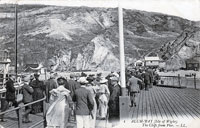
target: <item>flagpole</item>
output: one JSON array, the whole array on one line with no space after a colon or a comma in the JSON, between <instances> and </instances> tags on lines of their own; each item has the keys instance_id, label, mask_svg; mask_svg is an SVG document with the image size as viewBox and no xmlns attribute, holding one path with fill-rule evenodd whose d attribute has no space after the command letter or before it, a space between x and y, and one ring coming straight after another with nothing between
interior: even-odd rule
<instances>
[{"instance_id":1,"label":"flagpole","mask_svg":"<svg viewBox=\"0 0 200 128\"><path fill-rule=\"evenodd\" d=\"M123 22L123 9L121 4L123 3L119 1L121 0L118 0L118 13L119 29L119 43L120 49L119 47L120 53L120 76L121 80L122 96L119 97L120 109L120 121L122 121L130 118L129 115L130 115L129 112L130 108L129 105L130 99L128 95L127 97L126 88L125 69L125 62L124 45L124 39Z\"/></svg>"},{"instance_id":2,"label":"flagpole","mask_svg":"<svg viewBox=\"0 0 200 128\"><path fill-rule=\"evenodd\" d=\"M17 12L17 4L15 4L15 74L17 79L17 72L18 74L17 69L17 60L18 62L17 55L17 23L18 25L17 20L18 19Z\"/></svg>"},{"instance_id":3,"label":"flagpole","mask_svg":"<svg viewBox=\"0 0 200 128\"><path fill-rule=\"evenodd\" d=\"M118 12L119 28L119 43L120 49L119 47L120 53L120 72L121 84L122 92L122 96L126 96L126 86L125 71L125 61L124 46L124 38L123 23L123 10L120 4L118 6Z\"/></svg>"}]
</instances>

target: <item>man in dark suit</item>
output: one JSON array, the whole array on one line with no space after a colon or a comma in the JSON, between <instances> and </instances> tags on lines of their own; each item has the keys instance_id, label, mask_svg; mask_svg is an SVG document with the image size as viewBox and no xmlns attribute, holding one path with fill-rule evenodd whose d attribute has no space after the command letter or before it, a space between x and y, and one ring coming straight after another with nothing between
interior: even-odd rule
<instances>
[{"instance_id":1,"label":"man in dark suit","mask_svg":"<svg viewBox=\"0 0 200 128\"><path fill-rule=\"evenodd\" d=\"M108 105L109 107L109 121L112 122L119 121L119 113L120 115L119 110L119 96L121 96L121 88L119 84L118 85L119 78L117 77L112 77L111 79L112 89L110 91L110 97Z\"/></svg>"},{"instance_id":2,"label":"man in dark suit","mask_svg":"<svg viewBox=\"0 0 200 128\"><path fill-rule=\"evenodd\" d=\"M152 88L153 86L154 76L154 72L152 68L148 68L147 71L148 72L150 77L150 81L149 88Z\"/></svg>"},{"instance_id":3,"label":"man in dark suit","mask_svg":"<svg viewBox=\"0 0 200 128\"><path fill-rule=\"evenodd\" d=\"M89 90L86 89L86 85L88 82L86 79L86 77L81 77L78 81L81 85L81 87L75 90L75 95L73 99L74 102L76 102L76 114L77 128L89 128L90 126L90 117L91 111L92 111L94 106L94 102L91 94Z\"/></svg>"},{"instance_id":4,"label":"man in dark suit","mask_svg":"<svg viewBox=\"0 0 200 128\"><path fill-rule=\"evenodd\" d=\"M10 74L8 81L6 83L6 100L4 105L3 106L2 111L1 109L2 112L6 111L9 107L9 104L11 104L15 107L18 107L18 103L16 101L15 92L16 90L14 86L15 78L15 76L11 75ZM0 119L2 119L0 121L3 121L1 122L5 121L3 118L4 115L0 115Z\"/></svg>"},{"instance_id":5,"label":"man in dark suit","mask_svg":"<svg viewBox=\"0 0 200 128\"><path fill-rule=\"evenodd\" d=\"M50 74L50 78L48 79L46 83L46 87L45 91L46 95L47 99L46 97L46 102L49 103L50 96L51 96L50 92L52 89L56 89L58 86L57 82L55 78L56 77L56 73L51 72Z\"/></svg>"},{"instance_id":6,"label":"man in dark suit","mask_svg":"<svg viewBox=\"0 0 200 128\"><path fill-rule=\"evenodd\" d=\"M68 82L68 88L66 89L70 90L70 94L73 99L75 91L75 90L79 88L81 85L76 81L75 80L75 74L73 73L70 74L70 79L66 82Z\"/></svg>"},{"instance_id":7,"label":"man in dark suit","mask_svg":"<svg viewBox=\"0 0 200 128\"><path fill-rule=\"evenodd\" d=\"M146 92L147 91L149 90L150 82L151 82L150 79L151 79L150 74L146 71L148 70L144 70L143 74L142 74L144 82Z\"/></svg>"}]
</instances>

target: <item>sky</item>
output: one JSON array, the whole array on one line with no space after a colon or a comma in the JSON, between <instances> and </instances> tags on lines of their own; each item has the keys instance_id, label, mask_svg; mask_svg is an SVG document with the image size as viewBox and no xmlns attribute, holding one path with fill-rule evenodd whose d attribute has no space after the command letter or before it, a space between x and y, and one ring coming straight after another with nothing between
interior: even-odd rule
<instances>
[{"instance_id":1,"label":"sky","mask_svg":"<svg viewBox=\"0 0 200 128\"><path fill-rule=\"evenodd\" d=\"M157 12L165 14L177 16L190 20L196 21L200 21L200 0L18 0L18 4L43 4L48 5L67 6L79 6L98 7L110 7L114 8L119 6L126 9L133 9L151 12ZM3 3L14 3L17 1L15 0L0 0L0 4Z\"/></svg>"}]
</instances>

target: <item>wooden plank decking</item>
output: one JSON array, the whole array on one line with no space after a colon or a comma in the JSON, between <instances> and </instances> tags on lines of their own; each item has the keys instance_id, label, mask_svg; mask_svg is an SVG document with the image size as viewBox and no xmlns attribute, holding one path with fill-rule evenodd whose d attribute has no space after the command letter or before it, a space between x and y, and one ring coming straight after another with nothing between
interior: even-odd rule
<instances>
[{"instance_id":1,"label":"wooden plank decking","mask_svg":"<svg viewBox=\"0 0 200 128\"><path fill-rule=\"evenodd\" d=\"M186 118L191 119L196 118L200 119L200 90L191 89L183 88L177 88L157 87L155 86L148 91L142 90L138 95L137 102L137 106L132 108L130 108L130 118L135 119L143 118L144 119L149 119L153 117L166 118L175 119ZM4 123L0 122L0 127L1 128L1 126L7 128L17 128L17 121L16 114L14 111L13 113L7 114L6 115L7 122ZM31 119L34 122L27 124L23 124L23 128L27 128L35 123L42 120L43 119L42 114L34 115L30 115ZM42 124L34 128L42 128L43 124ZM74 121L74 124L70 126L71 128L76 125Z\"/></svg>"},{"instance_id":2,"label":"wooden plank decking","mask_svg":"<svg viewBox=\"0 0 200 128\"><path fill-rule=\"evenodd\" d=\"M153 117L170 118L174 119L179 118L199 118L200 120L200 90L191 89L183 88L185 89L176 88L158 87L154 87L148 91L146 91L142 90L138 95L137 102L137 106L132 109L132 113L131 118L151 118Z\"/></svg>"},{"instance_id":3,"label":"wooden plank decking","mask_svg":"<svg viewBox=\"0 0 200 128\"><path fill-rule=\"evenodd\" d=\"M17 116L15 111L14 111L10 113L5 115L5 118L6 122L0 122L0 128L18 128L18 121ZM27 128L36 123L42 120L43 118L42 113L41 113L34 115L30 114L30 120L33 122L29 123L23 123L22 127L25 128ZM39 124L36 128L41 128L43 127L43 123Z\"/></svg>"}]
</instances>

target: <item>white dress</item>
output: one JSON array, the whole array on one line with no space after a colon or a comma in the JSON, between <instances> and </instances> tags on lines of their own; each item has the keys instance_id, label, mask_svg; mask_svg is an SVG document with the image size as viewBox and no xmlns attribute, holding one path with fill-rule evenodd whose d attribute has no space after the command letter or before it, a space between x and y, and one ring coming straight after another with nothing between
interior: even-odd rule
<instances>
[{"instance_id":1,"label":"white dress","mask_svg":"<svg viewBox=\"0 0 200 128\"><path fill-rule=\"evenodd\" d=\"M70 113L71 109L69 107L69 103L67 98L69 98L71 101L70 92L70 91L66 89L62 86L60 86L56 89L54 89L50 92L52 92L50 99L52 104L50 106L46 114L47 128L55 128L57 127L62 128L66 128L67 126L68 120Z\"/></svg>"},{"instance_id":2,"label":"white dress","mask_svg":"<svg viewBox=\"0 0 200 128\"><path fill-rule=\"evenodd\" d=\"M99 98L99 116L102 118L106 118L108 106L108 98L110 95L110 93L107 85L105 84L100 84L100 88L99 93L101 93L100 97Z\"/></svg>"}]
</instances>

